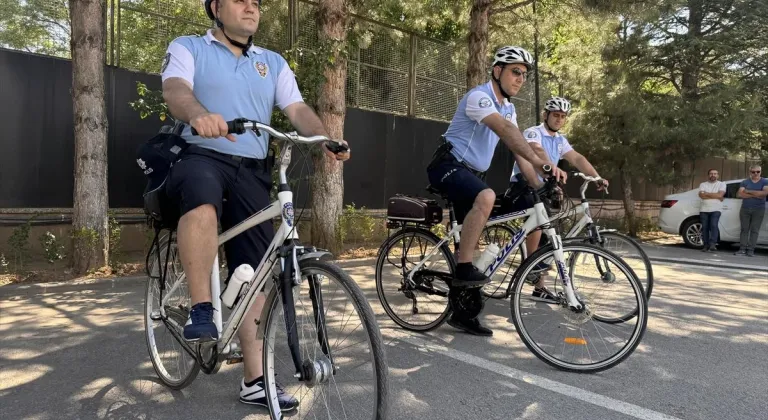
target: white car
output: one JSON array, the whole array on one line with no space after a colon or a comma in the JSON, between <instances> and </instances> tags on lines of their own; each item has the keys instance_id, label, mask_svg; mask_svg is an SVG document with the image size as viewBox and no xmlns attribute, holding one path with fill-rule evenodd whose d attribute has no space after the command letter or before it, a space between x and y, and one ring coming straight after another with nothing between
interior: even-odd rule
<instances>
[{"instance_id":1,"label":"white car","mask_svg":"<svg viewBox=\"0 0 768 420\"><path fill-rule=\"evenodd\" d=\"M699 211L701 200L698 196L698 188L681 193L667 195L662 202L658 223L661 230L666 233L681 235L687 246L700 249L703 245L702 236L702 227L699 217ZM742 199L737 194L742 179L738 180L723 181L726 185L726 193L724 198L722 212L719 222L720 243L738 243L740 239L740 232L741 226L739 214L742 203ZM758 245L768 245L768 213L762 222L758 239ZM768 201L766 201L766 211L768 212Z\"/></svg>"}]
</instances>

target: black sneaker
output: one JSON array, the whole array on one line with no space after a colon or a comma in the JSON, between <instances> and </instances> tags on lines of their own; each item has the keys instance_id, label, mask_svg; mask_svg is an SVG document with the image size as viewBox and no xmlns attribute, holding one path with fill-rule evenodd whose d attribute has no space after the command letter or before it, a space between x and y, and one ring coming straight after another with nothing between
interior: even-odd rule
<instances>
[{"instance_id":1,"label":"black sneaker","mask_svg":"<svg viewBox=\"0 0 768 420\"><path fill-rule=\"evenodd\" d=\"M453 287L477 287L482 286L491 282L491 279L482 273L471 263L461 263L457 265L455 276L453 283Z\"/></svg>"},{"instance_id":2,"label":"black sneaker","mask_svg":"<svg viewBox=\"0 0 768 420\"><path fill-rule=\"evenodd\" d=\"M559 303L559 299L551 292L545 287L541 288L536 287L532 294L532 300L540 301L547 303Z\"/></svg>"},{"instance_id":3,"label":"black sneaker","mask_svg":"<svg viewBox=\"0 0 768 420\"><path fill-rule=\"evenodd\" d=\"M481 336L492 336L493 334L492 330L482 326L476 318L469 320L461 317L451 316L447 322L451 326L458 329L466 332L470 334Z\"/></svg>"},{"instance_id":4,"label":"black sneaker","mask_svg":"<svg viewBox=\"0 0 768 420\"><path fill-rule=\"evenodd\" d=\"M210 302L203 302L193 306L183 330L184 339L189 342L206 342L218 340L218 330L213 320L213 312L215 310Z\"/></svg>"},{"instance_id":5,"label":"black sneaker","mask_svg":"<svg viewBox=\"0 0 768 420\"><path fill-rule=\"evenodd\" d=\"M245 404L256 405L268 407L267 399L263 377L257 380L255 384L251 386L247 386L244 380L241 380L239 401ZM285 394L284 390L280 384L276 382L276 386L280 408L282 412L292 411L298 407L299 403L296 399Z\"/></svg>"}]
</instances>

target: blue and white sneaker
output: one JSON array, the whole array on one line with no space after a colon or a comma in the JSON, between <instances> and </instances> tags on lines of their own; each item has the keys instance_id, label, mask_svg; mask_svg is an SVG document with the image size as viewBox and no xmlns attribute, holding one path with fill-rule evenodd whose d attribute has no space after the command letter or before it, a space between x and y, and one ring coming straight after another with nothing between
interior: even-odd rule
<instances>
[{"instance_id":1,"label":"blue and white sneaker","mask_svg":"<svg viewBox=\"0 0 768 420\"><path fill-rule=\"evenodd\" d=\"M265 407L268 407L267 399L263 377L257 379L255 383L251 386L247 386L243 378L240 387L240 402L246 404L257 405ZM279 404L282 412L285 412L294 410L298 407L299 403L296 399L285 394L284 390L280 384L276 383Z\"/></svg>"},{"instance_id":2,"label":"blue and white sneaker","mask_svg":"<svg viewBox=\"0 0 768 420\"><path fill-rule=\"evenodd\" d=\"M213 316L214 308L210 302L202 302L193 306L183 330L184 339L189 342L206 342L218 340L218 330L213 320Z\"/></svg>"}]
</instances>

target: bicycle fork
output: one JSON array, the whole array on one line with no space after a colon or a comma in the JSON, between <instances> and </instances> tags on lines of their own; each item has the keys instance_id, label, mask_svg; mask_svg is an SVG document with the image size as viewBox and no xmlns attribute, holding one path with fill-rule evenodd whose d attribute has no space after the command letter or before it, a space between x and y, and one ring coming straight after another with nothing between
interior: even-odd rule
<instances>
[{"instance_id":1,"label":"bicycle fork","mask_svg":"<svg viewBox=\"0 0 768 420\"><path fill-rule=\"evenodd\" d=\"M556 233L555 229L550 227L544 230L547 236L548 236L553 246L553 253L559 276L562 281L565 292L568 305L571 310L581 312L584 308L584 304L576 297L571 279L565 266L565 261L561 237Z\"/></svg>"},{"instance_id":2,"label":"bicycle fork","mask_svg":"<svg viewBox=\"0 0 768 420\"><path fill-rule=\"evenodd\" d=\"M314 360L302 360L296 321L296 310L293 295L293 289L301 284L302 280L297 256L297 252L305 250L304 248L293 244L282 246L280 252L282 269L278 286L283 305L288 343L295 369L294 377L310 386L324 382L330 375L336 373L336 369L328 343L324 308L319 280L315 275L308 276L310 295L314 315L313 319L317 333L317 341L328 361Z\"/></svg>"}]
</instances>

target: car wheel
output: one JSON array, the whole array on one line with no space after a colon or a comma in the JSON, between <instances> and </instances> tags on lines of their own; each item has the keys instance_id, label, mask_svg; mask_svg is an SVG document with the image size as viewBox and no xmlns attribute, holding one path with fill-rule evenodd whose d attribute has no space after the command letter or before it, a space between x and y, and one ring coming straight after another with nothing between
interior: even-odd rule
<instances>
[{"instance_id":1,"label":"car wheel","mask_svg":"<svg viewBox=\"0 0 768 420\"><path fill-rule=\"evenodd\" d=\"M686 246L697 249L701 249L703 247L702 230L702 226L701 221L697 218L693 218L686 221L683 225L681 230L683 239L686 245Z\"/></svg>"}]
</instances>

